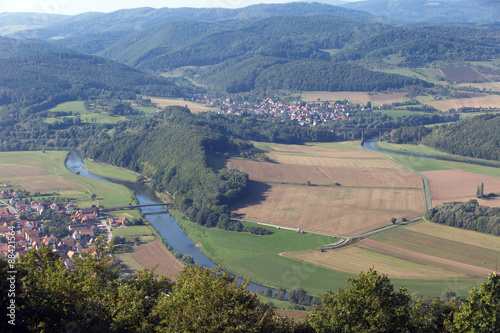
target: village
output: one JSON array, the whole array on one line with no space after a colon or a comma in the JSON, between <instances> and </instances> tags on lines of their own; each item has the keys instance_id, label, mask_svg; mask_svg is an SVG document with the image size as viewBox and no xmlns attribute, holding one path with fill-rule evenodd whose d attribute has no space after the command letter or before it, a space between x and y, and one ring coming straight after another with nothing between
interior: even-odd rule
<instances>
[{"instance_id":1,"label":"village","mask_svg":"<svg viewBox=\"0 0 500 333\"><path fill-rule=\"evenodd\" d=\"M53 252L63 258L65 267L71 271L74 267L75 258L81 258L98 255L97 250L94 244L99 236L108 241L112 241L111 228L127 227L130 223L126 217L118 218L103 216L95 208L84 208L80 209L70 202L61 207L55 202L48 204L38 201L29 202L20 198L17 192L0 191L0 257L10 257L14 254L15 259L33 249L38 249L43 246L52 247ZM48 222L48 218L57 219L61 218L62 224L66 229L65 236L49 234L44 230Z\"/></svg>"},{"instance_id":2,"label":"village","mask_svg":"<svg viewBox=\"0 0 500 333\"><path fill-rule=\"evenodd\" d=\"M338 101L334 103L325 102L312 105L299 101L295 101L290 104L279 102L269 98L258 104L252 104L248 102L241 103L228 98L224 99L218 99L213 95L208 95L196 94L192 99L193 102L217 108L219 114L242 115L246 114L253 115L258 115L265 114L273 116L283 121L295 121L302 125L317 125L321 123L330 122L343 119L352 111L352 106L346 101Z\"/></svg>"}]
</instances>

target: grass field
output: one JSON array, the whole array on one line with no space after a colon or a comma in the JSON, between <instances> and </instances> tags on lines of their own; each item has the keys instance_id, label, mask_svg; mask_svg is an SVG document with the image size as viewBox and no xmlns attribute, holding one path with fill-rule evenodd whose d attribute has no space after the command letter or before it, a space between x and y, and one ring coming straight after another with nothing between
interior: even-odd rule
<instances>
[{"instance_id":1,"label":"grass field","mask_svg":"<svg viewBox=\"0 0 500 333\"><path fill-rule=\"evenodd\" d=\"M104 177L117 179L126 181L135 182L139 174L133 172L122 168L106 165L89 160L85 158L84 163L86 168L93 173Z\"/></svg>"}]
</instances>

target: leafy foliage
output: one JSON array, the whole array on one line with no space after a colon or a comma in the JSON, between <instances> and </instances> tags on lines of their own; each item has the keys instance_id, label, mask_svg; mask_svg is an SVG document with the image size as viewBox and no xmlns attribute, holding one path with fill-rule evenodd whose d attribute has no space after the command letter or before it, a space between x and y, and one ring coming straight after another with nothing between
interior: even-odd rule
<instances>
[{"instance_id":1,"label":"leafy foliage","mask_svg":"<svg viewBox=\"0 0 500 333\"><path fill-rule=\"evenodd\" d=\"M493 273L488 276L488 281L482 284L479 289L474 289L470 291L466 301L455 313L452 322L447 327L449 331L491 332L491 333L500 331L500 275Z\"/></svg>"},{"instance_id":2,"label":"leafy foliage","mask_svg":"<svg viewBox=\"0 0 500 333\"><path fill-rule=\"evenodd\" d=\"M443 125L433 130L431 134L422 139L422 143L447 152L453 154L491 160L500 160L500 131L497 130L500 128L500 115L483 115L464 119L459 122Z\"/></svg>"},{"instance_id":3,"label":"leafy foliage","mask_svg":"<svg viewBox=\"0 0 500 333\"><path fill-rule=\"evenodd\" d=\"M387 276L379 276L372 267L365 273L361 272L357 278L348 278L348 283L345 289L340 289L335 293L329 290L321 298L324 307L315 309L307 318L307 322L318 332L402 332L407 330L410 316L409 310L409 298L405 288L395 291Z\"/></svg>"},{"instance_id":4,"label":"leafy foliage","mask_svg":"<svg viewBox=\"0 0 500 333\"><path fill-rule=\"evenodd\" d=\"M482 206L478 204L477 200L473 199L467 202L445 203L439 206L433 208L426 212L425 217L430 221L437 223L480 232L500 236L500 208L496 207L492 207Z\"/></svg>"}]
</instances>

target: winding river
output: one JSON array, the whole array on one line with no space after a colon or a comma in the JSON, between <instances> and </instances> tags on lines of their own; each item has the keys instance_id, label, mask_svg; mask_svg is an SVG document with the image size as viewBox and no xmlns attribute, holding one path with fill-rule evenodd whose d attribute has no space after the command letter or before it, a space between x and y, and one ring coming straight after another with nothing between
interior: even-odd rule
<instances>
[{"instance_id":1,"label":"winding river","mask_svg":"<svg viewBox=\"0 0 500 333\"><path fill-rule=\"evenodd\" d=\"M191 255L196 263L205 267L213 268L217 265L203 254L190 238L184 232L173 217L167 212L163 206L154 206L152 207L144 207L140 208L145 217L153 226L165 239L167 244L171 245L174 251L187 255ZM93 179L120 184L125 186L134 192L139 204L161 203L161 201L150 188L141 184L103 177L92 173L85 168L80 153L73 151L68 154L66 161L66 167L71 171L81 176ZM267 288L265 287L251 283L248 287L251 291L263 290Z\"/></svg>"}]
</instances>

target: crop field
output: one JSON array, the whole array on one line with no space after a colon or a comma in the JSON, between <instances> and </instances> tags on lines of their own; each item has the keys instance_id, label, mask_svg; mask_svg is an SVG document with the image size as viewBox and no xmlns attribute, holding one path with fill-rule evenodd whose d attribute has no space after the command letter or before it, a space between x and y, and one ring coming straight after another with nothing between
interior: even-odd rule
<instances>
[{"instance_id":1,"label":"crop field","mask_svg":"<svg viewBox=\"0 0 500 333\"><path fill-rule=\"evenodd\" d=\"M449 280L453 279L478 280L483 279L490 273L496 269L496 263L500 256L500 247L497 237L451 227L433 224L429 222L419 222L407 226L389 229L349 246L324 252L314 251L306 251L294 253L288 253L287 256L349 273L353 273L365 270L372 266L380 273L388 274L389 278L402 279L433 280L438 279Z\"/></svg>"},{"instance_id":2,"label":"crop field","mask_svg":"<svg viewBox=\"0 0 500 333\"><path fill-rule=\"evenodd\" d=\"M320 98L320 101L341 101L346 100L350 103L357 104L357 103L365 105L370 99L367 92L351 92L347 91L343 92L335 92L319 91L315 92L311 91L312 92L302 92L302 101L317 102Z\"/></svg>"},{"instance_id":3,"label":"crop field","mask_svg":"<svg viewBox=\"0 0 500 333\"><path fill-rule=\"evenodd\" d=\"M399 102L409 101L409 100L405 95L407 94L403 93L392 93L390 94L382 94L370 95L369 98L373 105L377 105L388 104Z\"/></svg>"},{"instance_id":4,"label":"crop field","mask_svg":"<svg viewBox=\"0 0 500 333\"><path fill-rule=\"evenodd\" d=\"M436 170L434 171L425 171L420 173L429 180L432 199L434 200L445 201L451 201L459 199L464 199L475 198L477 186L484 182L484 190L485 194L492 193L500 193L500 178L491 176L468 172L461 170ZM492 203L500 204L499 201L493 200Z\"/></svg>"},{"instance_id":5,"label":"crop field","mask_svg":"<svg viewBox=\"0 0 500 333\"><path fill-rule=\"evenodd\" d=\"M446 75L449 78L454 81L469 82L467 81L473 82L471 81L485 80L485 78L480 74L473 69L469 67L451 67L447 68L442 68L441 70L445 76Z\"/></svg>"},{"instance_id":6,"label":"crop field","mask_svg":"<svg viewBox=\"0 0 500 333\"><path fill-rule=\"evenodd\" d=\"M477 88L483 90L483 89L490 90L490 89L493 91L500 92L500 82L487 82L483 83L466 83L460 84L457 86L463 87L467 87L472 86L470 87Z\"/></svg>"},{"instance_id":7,"label":"crop field","mask_svg":"<svg viewBox=\"0 0 500 333\"><path fill-rule=\"evenodd\" d=\"M214 111L217 109L200 104L188 101L185 101L181 99L169 98L147 97L151 99L151 102L156 104L160 109L169 106L183 106L181 107L187 106L192 113L196 113L210 111Z\"/></svg>"},{"instance_id":8,"label":"crop field","mask_svg":"<svg viewBox=\"0 0 500 333\"><path fill-rule=\"evenodd\" d=\"M489 96L467 98L453 99L443 100L439 101L435 101L426 103L442 111L446 111L453 108L457 109L463 107L470 107L481 108L479 107L488 108L490 107L495 108L500 108L500 95L487 95Z\"/></svg>"},{"instance_id":9,"label":"crop field","mask_svg":"<svg viewBox=\"0 0 500 333\"><path fill-rule=\"evenodd\" d=\"M403 167L396 163L386 158L361 158L357 159L324 157L316 156L306 156L294 154L284 154L280 153L278 154L275 153L267 155L272 162L283 164L290 164L325 167L338 167L361 168L372 168L395 169L402 169Z\"/></svg>"},{"instance_id":10,"label":"crop field","mask_svg":"<svg viewBox=\"0 0 500 333\"><path fill-rule=\"evenodd\" d=\"M411 219L422 215L425 211L423 183L421 178L385 156L353 146L338 144L292 145L267 145L259 147L268 151L267 156L275 163L248 161L233 159L227 162L228 168L236 168L248 173L251 181L248 198L232 208L246 219L291 228L333 235L354 235L389 225L392 217Z\"/></svg>"},{"instance_id":11,"label":"crop field","mask_svg":"<svg viewBox=\"0 0 500 333\"><path fill-rule=\"evenodd\" d=\"M127 253L116 255L129 272L144 269L151 269L156 267L155 272L157 274L162 274L166 276L174 277L180 273L184 266L173 257L163 245L156 241L137 246L132 253Z\"/></svg>"},{"instance_id":12,"label":"crop field","mask_svg":"<svg viewBox=\"0 0 500 333\"><path fill-rule=\"evenodd\" d=\"M243 214L246 219L268 223L277 225L333 235L353 235L372 230L389 224L392 217L411 219L422 215L425 210L425 203L422 189L380 188L361 188L309 186L255 183L251 183L249 199L243 201L237 206L233 207L238 214Z\"/></svg>"},{"instance_id":13,"label":"crop field","mask_svg":"<svg viewBox=\"0 0 500 333\"><path fill-rule=\"evenodd\" d=\"M63 166L66 153L62 152L47 152L44 154L41 152L4 152L0 154L0 173L2 180L17 184L28 191L35 191L48 192L62 190L82 190L82 187L67 178L62 177L62 173L66 170L52 167L60 162Z\"/></svg>"},{"instance_id":14,"label":"crop field","mask_svg":"<svg viewBox=\"0 0 500 333\"><path fill-rule=\"evenodd\" d=\"M297 184L305 184L309 181L312 185L337 185L359 187L385 187L389 188L393 187L400 188L422 188L423 184L421 178L407 170L401 169L397 170L377 168L357 168L323 167L259 162L244 160L231 159L227 163L228 168L238 169L249 174L251 180L266 182L271 182Z\"/></svg>"}]
</instances>

